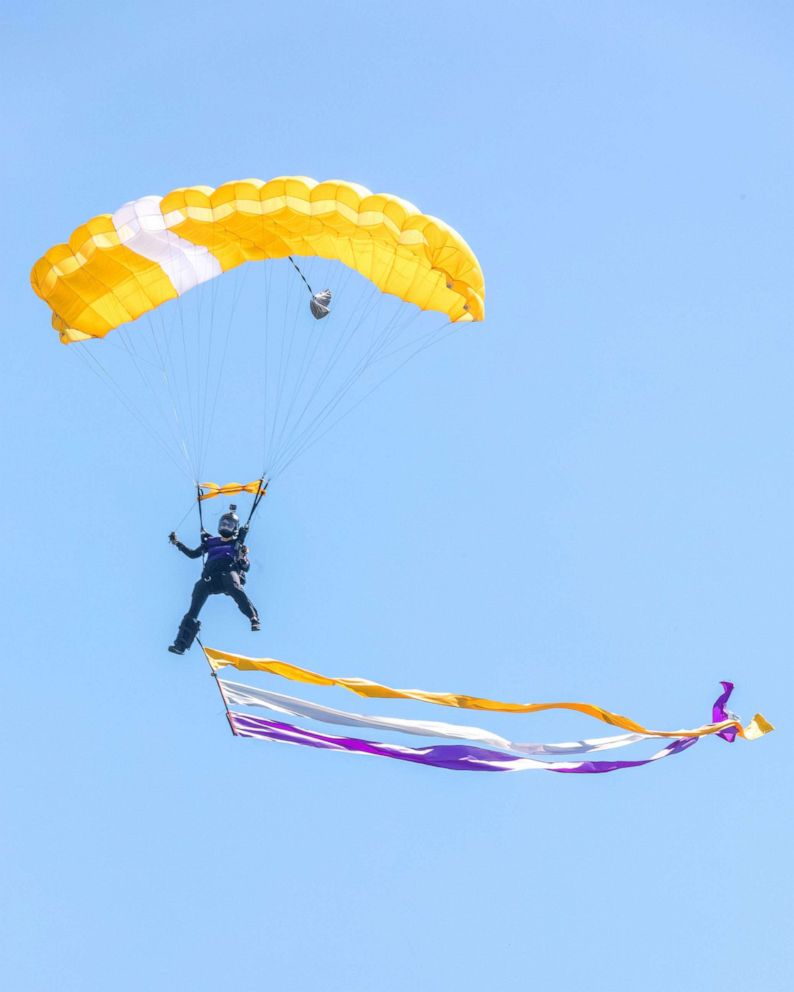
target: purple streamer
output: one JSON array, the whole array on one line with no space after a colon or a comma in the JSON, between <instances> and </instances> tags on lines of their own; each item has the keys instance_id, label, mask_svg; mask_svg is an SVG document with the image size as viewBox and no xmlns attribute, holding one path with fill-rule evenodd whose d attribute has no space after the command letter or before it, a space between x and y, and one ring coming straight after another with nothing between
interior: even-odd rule
<instances>
[{"instance_id":1,"label":"purple streamer","mask_svg":"<svg viewBox=\"0 0 794 992\"><path fill-rule=\"evenodd\" d=\"M369 741L363 739L328 735L298 727L287 723L272 721L230 710L229 716L233 731L239 736L392 758L450 770L498 772L531 768L535 767L560 773L585 774L605 773L645 765L665 757L679 753L697 743L698 737L676 739L651 758L629 761L544 762L534 759L510 757L498 751L469 745L436 745L423 748L415 748Z\"/></svg>"},{"instance_id":2,"label":"purple streamer","mask_svg":"<svg viewBox=\"0 0 794 992\"><path fill-rule=\"evenodd\" d=\"M726 681L722 681L723 692L714 703L712 713L712 722L717 723L734 718L726 709L726 705L734 689L734 684ZM730 727L718 732L717 736L731 743L736 739L738 731L736 727Z\"/></svg>"}]
</instances>

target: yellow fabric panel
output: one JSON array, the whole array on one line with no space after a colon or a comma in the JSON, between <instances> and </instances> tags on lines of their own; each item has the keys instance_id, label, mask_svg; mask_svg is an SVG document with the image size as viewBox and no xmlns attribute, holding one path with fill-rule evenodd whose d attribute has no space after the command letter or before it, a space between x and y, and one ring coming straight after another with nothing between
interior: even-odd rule
<instances>
[{"instance_id":1,"label":"yellow fabric panel","mask_svg":"<svg viewBox=\"0 0 794 992\"><path fill-rule=\"evenodd\" d=\"M78 338L69 332L72 328L79 333L83 327L81 337L102 337L120 325L136 318L178 295L171 281L159 265L118 243L98 250L94 241L84 263L75 265L76 255L70 255L54 265L49 264L46 256L35 265L31 278L33 288L53 309L53 327L60 332L65 343Z\"/></svg>"},{"instance_id":2,"label":"yellow fabric panel","mask_svg":"<svg viewBox=\"0 0 794 992\"><path fill-rule=\"evenodd\" d=\"M408 201L388 194L374 194L360 185L338 180L318 182L306 177L279 177L266 181L253 179L231 182L216 188L197 186L172 190L158 204L167 230L190 244L206 247L224 272L248 261L258 261L290 255L335 259L358 271L385 292L418 306L446 314L453 323L484 318L484 281L478 261L465 241L448 224L422 213ZM53 310L53 324L66 342L105 335L110 329L136 318L178 294L162 266L121 244L110 214L102 214L77 229L66 244L53 246L34 266L30 279L34 290Z\"/></svg>"},{"instance_id":3,"label":"yellow fabric panel","mask_svg":"<svg viewBox=\"0 0 794 992\"><path fill-rule=\"evenodd\" d=\"M736 721L729 720L703 725L699 728L670 731L651 730L630 719L593 704L577 702L530 703L511 703L459 694L427 691L415 689L395 689L364 678L352 677L329 677L273 659L254 659L205 647L204 652L214 671L229 665L241 671L263 671L302 683L342 687L362 697L379 698L411 699L450 707L501 712L529 713L560 709L579 712L613 726L633 732L669 738L706 736L734 726L738 733L748 739L756 739L774 728L758 714L746 730Z\"/></svg>"},{"instance_id":4,"label":"yellow fabric panel","mask_svg":"<svg viewBox=\"0 0 794 992\"><path fill-rule=\"evenodd\" d=\"M102 215L75 229L68 244L57 245L37 262L31 273L31 282L36 293L47 301L53 311L53 326L64 335L69 327L86 328L82 336L101 337L120 324L128 321L177 295L175 288L160 266L121 245L109 215Z\"/></svg>"},{"instance_id":5,"label":"yellow fabric panel","mask_svg":"<svg viewBox=\"0 0 794 992\"><path fill-rule=\"evenodd\" d=\"M200 494L199 499L204 500L214 498L220 495L236 495L244 492L255 495L264 494L265 490L260 480L257 480L246 484L232 483L223 485L219 485L209 482L200 484L199 488L205 491Z\"/></svg>"}]
</instances>

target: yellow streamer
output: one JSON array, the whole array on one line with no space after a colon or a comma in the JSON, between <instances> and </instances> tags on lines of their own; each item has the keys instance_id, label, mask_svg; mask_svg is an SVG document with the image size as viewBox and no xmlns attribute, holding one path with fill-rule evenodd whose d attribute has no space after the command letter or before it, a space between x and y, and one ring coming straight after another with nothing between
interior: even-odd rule
<instances>
[{"instance_id":1,"label":"yellow streamer","mask_svg":"<svg viewBox=\"0 0 794 992\"><path fill-rule=\"evenodd\" d=\"M758 713L745 729L736 719L707 724L693 729L670 731L651 730L628 718L592 704L579 702L529 703L512 703L459 694L427 691L416 689L396 689L360 677L330 677L274 659L254 659L206 647L204 651L214 672L225 666L232 666L241 671L264 671L296 682L341 687L363 697L374 698L412 699L439 705L476 710L521 713L529 713L558 709L571 710L590 716L607 724L633 732L669 738L706 736L734 726L739 734L749 740L757 739L775 728Z\"/></svg>"}]
</instances>

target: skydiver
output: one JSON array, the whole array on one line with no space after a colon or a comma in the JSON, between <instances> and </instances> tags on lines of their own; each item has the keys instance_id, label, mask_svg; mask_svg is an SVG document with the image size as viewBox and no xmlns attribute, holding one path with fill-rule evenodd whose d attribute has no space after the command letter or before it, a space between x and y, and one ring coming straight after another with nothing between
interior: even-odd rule
<instances>
[{"instance_id":1,"label":"skydiver","mask_svg":"<svg viewBox=\"0 0 794 992\"><path fill-rule=\"evenodd\" d=\"M194 587L189 609L182 620L174 643L167 648L170 652L181 655L190 648L200 628L198 614L209 596L222 593L232 597L243 614L249 618L252 632L261 630L258 613L243 588L246 573L250 566L247 547L244 542L247 535L247 527L240 528L235 504L231 504L229 511L223 514L219 521L217 538L206 531L201 530L201 542L198 548L190 549L179 541L174 531L169 536L169 541L190 558L206 557L201 577Z\"/></svg>"}]
</instances>

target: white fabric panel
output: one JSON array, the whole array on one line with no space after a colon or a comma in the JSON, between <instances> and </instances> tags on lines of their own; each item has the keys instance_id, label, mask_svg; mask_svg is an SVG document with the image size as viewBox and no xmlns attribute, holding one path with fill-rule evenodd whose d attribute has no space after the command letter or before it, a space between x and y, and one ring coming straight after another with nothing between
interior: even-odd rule
<instances>
[{"instance_id":1,"label":"white fabric panel","mask_svg":"<svg viewBox=\"0 0 794 992\"><path fill-rule=\"evenodd\" d=\"M161 196L146 196L125 204L112 215L112 220L122 244L138 254L160 265L171 281L179 295L201 283L220 275L222 270L219 262L206 247L190 243L167 229L165 220L160 209Z\"/></svg>"},{"instance_id":2,"label":"white fabric panel","mask_svg":"<svg viewBox=\"0 0 794 992\"><path fill-rule=\"evenodd\" d=\"M651 739L652 735L632 733L572 742L548 743L516 743L483 728L437 721L412 720L377 716L368 716L330 708L291 696L217 678L227 705L256 706L293 716L305 717L326 723L371 729L388 730L417 735L475 741L479 744L496 747L517 755L544 755L581 754L612 749Z\"/></svg>"}]
</instances>

